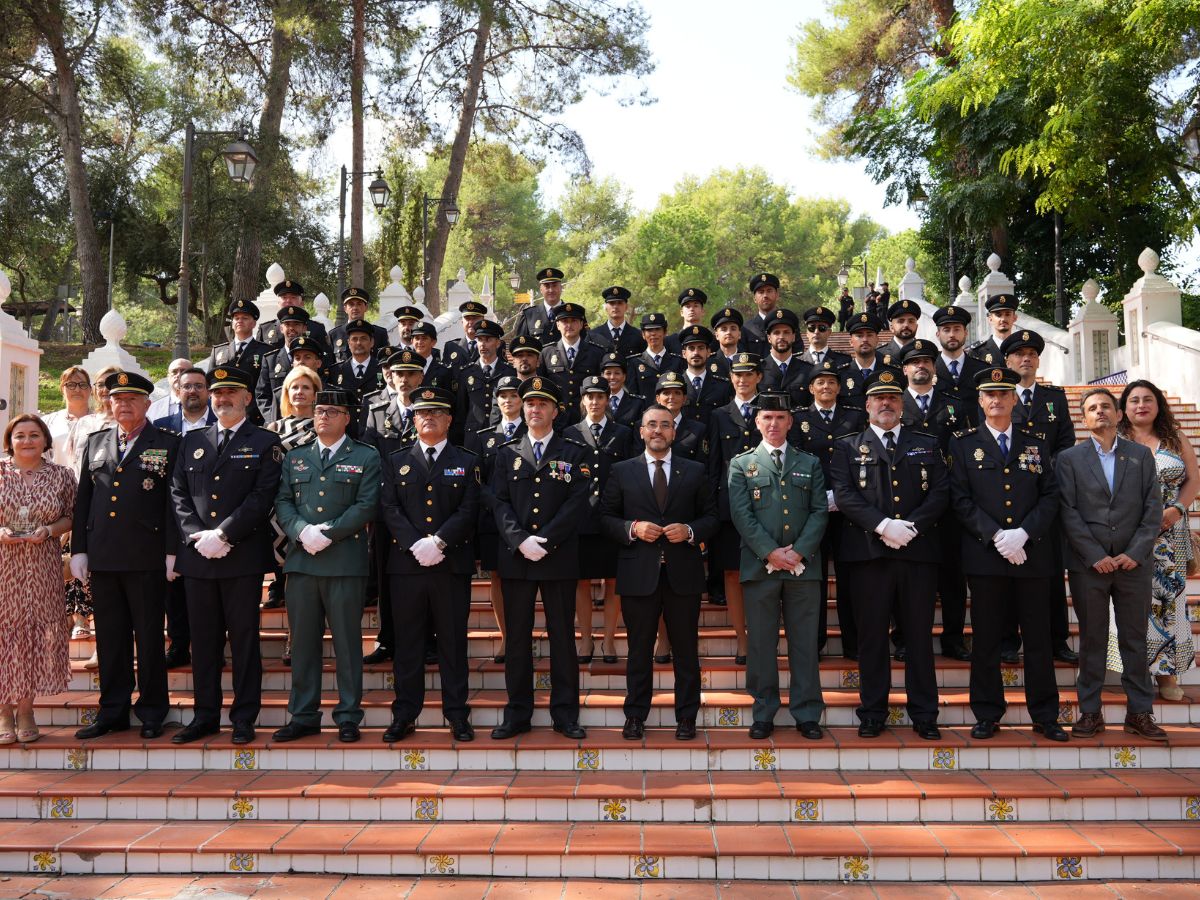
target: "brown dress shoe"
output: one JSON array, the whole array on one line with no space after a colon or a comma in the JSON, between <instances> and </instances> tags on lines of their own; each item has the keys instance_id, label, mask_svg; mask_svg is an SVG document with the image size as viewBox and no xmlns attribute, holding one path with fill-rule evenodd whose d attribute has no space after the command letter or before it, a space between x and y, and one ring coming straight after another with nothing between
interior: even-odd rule
<instances>
[{"instance_id":1,"label":"brown dress shoe","mask_svg":"<svg viewBox=\"0 0 1200 900\"><path fill-rule=\"evenodd\" d=\"M1077 737L1088 738L1093 737L1105 730L1105 725L1103 717L1099 712L1094 713L1082 713L1079 719L1072 727L1072 734Z\"/></svg>"},{"instance_id":2,"label":"brown dress shoe","mask_svg":"<svg viewBox=\"0 0 1200 900\"><path fill-rule=\"evenodd\" d=\"M1152 713L1147 712L1126 715L1124 729L1126 733L1137 735L1150 740L1166 742L1168 738L1167 733L1155 723Z\"/></svg>"}]
</instances>

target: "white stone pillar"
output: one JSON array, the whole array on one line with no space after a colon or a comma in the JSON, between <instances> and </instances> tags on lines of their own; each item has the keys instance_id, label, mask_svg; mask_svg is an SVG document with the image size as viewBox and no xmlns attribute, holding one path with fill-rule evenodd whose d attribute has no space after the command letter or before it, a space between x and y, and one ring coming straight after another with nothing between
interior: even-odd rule
<instances>
[{"instance_id":1,"label":"white stone pillar","mask_svg":"<svg viewBox=\"0 0 1200 900\"><path fill-rule=\"evenodd\" d=\"M958 281L959 294L954 298L953 305L965 309L971 316L971 322L967 328L967 345L979 339L979 331L981 324L976 314L977 304L976 298L972 290L972 280L964 274Z\"/></svg>"},{"instance_id":2,"label":"white stone pillar","mask_svg":"<svg viewBox=\"0 0 1200 900\"><path fill-rule=\"evenodd\" d=\"M457 279L446 295L446 309L435 321L439 329L438 344L443 345L450 340L464 337L465 333L462 327L461 316L459 308L461 304L476 299L467 282L465 268L459 268L457 275Z\"/></svg>"},{"instance_id":3,"label":"white stone pillar","mask_svg":"<svg viewBox=\"0 0 1200 900\"><path fill-rule=\"evenodd\" d=\"M12 417L27 412L38 411L38 377L42 352L36 340L28 336L19 322L0 308L0 429L4 428ZM11 295L11 283L7 274L0 269L0 305Z\"/></svg>"},{"instance_id":4,"label":"white stone pillar","mask_svg":"<svg viewBox=\"0 0 1200 900\"><path fill-rule=\"evenodd\" d=\"M260 322L274 321L281 303L280 299L274 292L275 286L285 278L285 272L278 263L274 263L266 270L266 279L269 286L259 294L255 301L260 311Z\"/></svg>"},{"instance_id":5,"label":"white stone pillar","mask_svg":"<svg viewBox=\"0 0 1200 900\"><path fill-rule=\"evenodd\" d=\"M983 339L990 335L991 331L987 323L986 301L991 297L1003 294L1015 295L1015 285L1009 277L1000 271L1001 259L997 254L993 253L987 258L987 264L989 271L977 290L977 306L975 312L975 319L978 324L977 339Z\"/></svg>"},{"instance_id":6,"label":"white stone pillar","mask_svg":"<svg viewBox=\"0 0 1200 900\"><path fill-rule=\"evenodd\" d=\"M144 370L133 356L119 344L128 332L127 324L119 312L114 309L108 311L101 319L99 329L106 341L105 345L96 348L81 362L81 366L87 371L93 380L99 371L108 366L116 366L127 372L133 372L149 378L149 374Z\"/></svg>"},{"instance_id":7,"label":"white stone pillar","mask_svg":"<svg viewBox=\"0 0 1200 900\"><path fill-rule=\"evenodd\" d=\"M1146 334L1147 327L1152 324L1162 323L1182 325L1181 293L1179 288L1157 273L1159 255L1148 247L1139 256L1138 263L1145 275L1137 280L1122 301L1126 339L1128 346L1128 365L1129 379L1146 378L1157 381L1152 373L1152 342Z\"/></svg>"},{"instance_id":8,"label":"white stone pillar","mask_svg":"<svg viewBox=\"0 0 1200 900\"><path fill-rule=\"evenodd\" d=\"M921 301L925 299L924 293L925 281L915 270L915 260L909 256L905 263L905 273L899 285L898 294L900 300Z\"/></svg>"},{"instance_id":9,"label":"white stone pillar","mask_svg":"<svg viewBox=\"0 0 1200 900\"><path fill-rule=\"evenodd\" d=\"M1084 384L1113 373L1112 356L1117 347L1118 324L1116 315L1107 307L1097 301L1101 286L1093 279L1088 279L1082 287L1081 292L1084 302L1068 326L1071 339L1071 355L1070 365L1074 375L1073 383Z\"/></svg>"},{"instance_id":10,"label":"white stone pillar","mask_svg":"<svg viewBox=\"0 0 1200 900\"><path fill-rule=\"evenodd\" d=\"M389 272L390 282L379 294L379 315L375 322L379 326L389 330L396 324L395 311L401 307L413 304L413 299L400 281L403 273L399 266L393 266Z\"/></svg>"}]
</instances>

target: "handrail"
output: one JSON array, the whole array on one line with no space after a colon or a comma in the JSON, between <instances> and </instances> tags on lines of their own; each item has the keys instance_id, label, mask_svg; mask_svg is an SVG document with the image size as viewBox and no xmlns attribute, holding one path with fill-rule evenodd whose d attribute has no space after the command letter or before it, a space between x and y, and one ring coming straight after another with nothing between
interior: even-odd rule
<instances>
[{"instance_id":1,"label":"handrail","mask_svg":"<svg viewBox=\"0 0 1200 900\"><path fill-rule=\"evenodd\" d=\"M1200 348L1180 343L1169 338L1166 338L1148 331L1143 331L1140 336L1167 343L1177 348L1191 352L1200 353Z\"/></svg>"}]
</instances>

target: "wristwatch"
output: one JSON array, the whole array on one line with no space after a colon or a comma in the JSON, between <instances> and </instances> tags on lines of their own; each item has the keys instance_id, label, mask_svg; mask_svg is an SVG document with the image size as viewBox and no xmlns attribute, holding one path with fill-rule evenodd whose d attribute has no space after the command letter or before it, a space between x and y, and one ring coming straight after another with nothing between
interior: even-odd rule
<instances>
[{"instance_id":1,"label":"wristwatch","mask_svg":"<svg viewBox=\"0 0 1200 900\"><path fill-rule=\"evenodd\" d=\"M1173 508L1177 509L1182 517L1186 517L1187 513L1186 508L1182 504L1178 502L1170 503L1167 508Z\"/></svg>"},{"instance_id":2,"label":"wristwatch","mask_svg":"<svg viewBox=\"0 0 1200 900\"><path fill-rule=\"evenodd\" d=\"M432 539L440 552L444 552L447 546L447 543L437 535L431 535Z\"/></svg>"},{"instance_id":3,"label":"wristwatch","mask_svg":"<svg viewBox=\"0 0 1200 900\"><path fill-rule=\"evenodd\" d=\"M232 543L222 529L215 529L215 533L218 538L222 541L228 544Z\"/></svg>"}]
</instances>

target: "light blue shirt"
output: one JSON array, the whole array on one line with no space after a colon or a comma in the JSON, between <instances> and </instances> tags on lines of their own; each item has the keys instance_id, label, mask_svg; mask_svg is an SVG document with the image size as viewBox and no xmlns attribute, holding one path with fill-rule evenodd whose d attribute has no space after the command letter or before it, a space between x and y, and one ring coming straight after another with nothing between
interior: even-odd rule
<instances>
[{"instance_id":1,"label":"light blue shirt","mask_svg":"<svg viewBox=\"0 0 1200 900\"><path fill-rule=\"evenodd\" d=\"M1114 438L1112 447L1109 451L1105 452L1099 441L1093 436L1091 439L1096 451L1111 494L1114 492L1116 452L1117 442Z\"/></svg>"}]
</instances>

